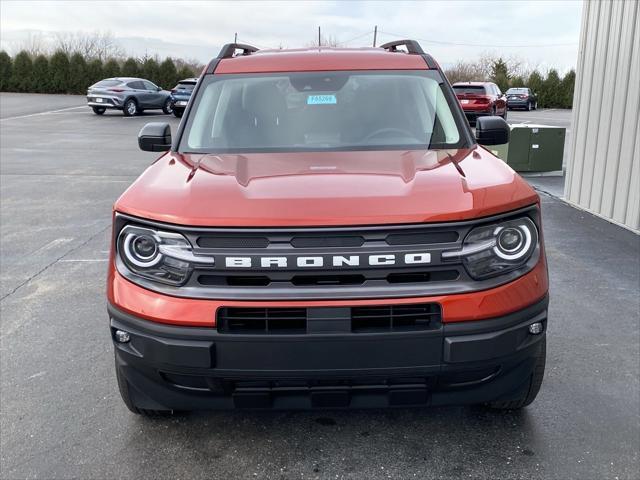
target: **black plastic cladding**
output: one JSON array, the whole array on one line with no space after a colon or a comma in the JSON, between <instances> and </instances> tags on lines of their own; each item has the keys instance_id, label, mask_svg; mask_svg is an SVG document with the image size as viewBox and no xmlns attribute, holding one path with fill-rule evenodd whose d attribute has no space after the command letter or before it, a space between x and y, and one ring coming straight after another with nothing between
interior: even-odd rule
<instances>
[{"instance_id":1,"label":"black plastic cladding","mask_svg":"<svg viewBox=\"0 0 640 480\"><path fill-rule=\"evenodd\" d=\"M293 268L272 269L248 268L244 271L217 268L195 270L185 285L178 287L163 285L137 277L126 270L116 256L116 264L120 273L131 281L147 289L171 296L191 298L238 300L275 300L283 298L304 300L323 299L391 298L414 297L463 293L493 288L514 280L532 269L539 260L541 251L539 246L522 268L490 278L478 281L470 278L460 261L444 262L440 256L442 251L459 249L463 239L471 228L526 215L540 228L539 209L534 205L522 209L479 219L457 222L379 226L300 228L215 228L178 226L134 218L120 214L116 214L115 239L123 225L130 223L148 226L181 233L187 237L198 253L205 255L214 255L219 259L229 256L308 256L357 254L364 258L369 254L384 254L426 251L432 254L433 262L421 268L396 265L334 270L322 267L315 269ZM372 232L381 232L386 235L418 230L426 232L455 230L460 233L457 242L404 245L385 245L380 239L380 233L365 248L321 247L314 249L289 247L291 239L300 234L322 236L350 233L366 237ZM261 248L213 249L197 247L199 238L203 236L255 236L278 237L277 248ZM336 274L346 276L363 275L366 282L329 283L300 281L301 276L330 276ZM404 275L422 272L430 273L434 278L403 279L399 282L391 280L394 274ZM269 279L262 284L243 283L242 277L263 276ZM442 272L457 272L456 280ZM201 275L212 277L200 280ZM237 279L230 282L227 278Z\"/></svg>"}]
</instances>

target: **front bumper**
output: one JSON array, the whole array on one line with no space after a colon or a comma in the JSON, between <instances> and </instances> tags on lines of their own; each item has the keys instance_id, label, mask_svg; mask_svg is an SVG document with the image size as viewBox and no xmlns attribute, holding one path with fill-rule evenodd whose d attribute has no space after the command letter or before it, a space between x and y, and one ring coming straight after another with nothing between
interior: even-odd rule
<instances>
[{"instance_id":1,"label":"front bumper","mask_svg":"<svg viewBox=\"0 0 640 480\"><path fill-rule=\"evenodd\" d=\"M348 333L279 335L219 333L215 328L180 327L155 323L135 317L109 305L112 339L117 329L129 332L131 340L124 344L114 342L117 368L130 384L130 394L140 408L159 410L227 409L232 408L266 408L285 409L449 405L475 404L498 400L505 401L519 398L528 386L536 355L546 334L530 335L527 327L534 322L543 322L546 331L547 297L522 310L501 317L479 321L444 323L431 330L387 333Z\"/></svg>"}]
</instances>

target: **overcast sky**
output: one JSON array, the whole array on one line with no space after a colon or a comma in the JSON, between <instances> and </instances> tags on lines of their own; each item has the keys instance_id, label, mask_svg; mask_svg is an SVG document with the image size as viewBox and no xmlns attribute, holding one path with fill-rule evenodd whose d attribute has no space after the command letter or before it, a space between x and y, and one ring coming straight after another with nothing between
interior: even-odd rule
<instances>
[{"instance_id":1,"label":"overcast sky","mask_svg":"<svg viewBox=\"0 0 640 480\"><path fill-rule=\"evenodd\" d=\"M317 26L321 25L323 34L335 38L346 46L368 46L372 44L374 24L379 28L378 44L401 37L419 39L424 49L432 53L441 64L450 65L459 60L474 60L484 52L520 58L531 67L546 69L552 67L565 71L575 66L578 48L582 5L581 1L439 2L362 2L354 1L332 2L299 1L281 2L258 2L126 1L24 1L2 0L0 4L0 47L14 54L29 36L40 35L44 38L54 38L57 32L109 30L127 53L138 56L145 54L197 59L204 63L216 54L222 44L232 41L237 31L239 40L261 47L297 47L306 45L317 37Z\"/></svg>"}]
</instances>

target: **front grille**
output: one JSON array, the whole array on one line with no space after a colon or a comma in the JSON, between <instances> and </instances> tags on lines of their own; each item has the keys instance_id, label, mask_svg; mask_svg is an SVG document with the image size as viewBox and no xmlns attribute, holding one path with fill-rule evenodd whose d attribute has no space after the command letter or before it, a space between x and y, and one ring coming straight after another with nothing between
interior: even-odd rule
<instances>
[{"instance_id":1,"label":"front grille","mask_svg":"<svg viewBox=\"0 0 640 480\"><path fill-rule=\"evenodd\" d=\"M317 333L375 333L429 330L439 328L441 321L441 306L435 303L423 303L421 304L408 304L330 308L315 309L311 308L260 308L228 307L219 309L217 315L217 331L225 334L274 334L279 335ZM325 328L317 329L319 324L330 325L331 331ZM313 310L322 310L321 315L314 315Z\"/></svg>"},{"instance_id":2,"label":"front grille","mask_svg":"<svg viewBox=\"0 0 640 480\"><path fill-rule=\"evenodd\" d=\"M150 281L141 282L146 288L177 297L254 301L293 300L316 300L423 297L461 293L491 288L505 282L502 276L480 281L472 279L459 259L443 259L443 252L460 250L464 239L472 228L528 214L533 220L539 215L533 206L518 211L483 219L446 223L340 227L240 228L190 227L148 222L118 214L116 231L128 222L183 234L194 248L194 254L213 258L213 265L197 264L185 284L178 287L169 287ZM533 266L538 258L534 256L529 264Z\"/></svg>"},{"instance_id":3,"label":"front grille","mask_svg":"<svg viewBox=\"0 0 640 480\"><path fill-rule=\"evenodd\" d=\"M218 332L223 333L266 334L293 334L306 333L307 317L305 308L223 308L218 313Z\"/></svg>"},{"instance_id":4,"label":"front grille","mask_svg":"<svg viewBox=\"0 0 640 480\"><path fill-rule=\"evenodd\" d=\"M440 307L438 304L430 303L429 304L407 305L390 305L367 307L356 307L351 309L352 321L352 332L373 332L419 330L427 330L433 328L434 325L440 322Z\"/></svg>"}]
</instances>

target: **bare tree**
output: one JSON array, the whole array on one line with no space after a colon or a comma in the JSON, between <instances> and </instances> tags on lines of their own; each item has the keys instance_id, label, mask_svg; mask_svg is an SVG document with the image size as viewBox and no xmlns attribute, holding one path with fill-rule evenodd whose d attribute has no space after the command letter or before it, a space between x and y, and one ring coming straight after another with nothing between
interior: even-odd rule
<instances>
[{"instance_id":1,"label":"bare tree","mask_svg":"<svg viewBox=\"0 0 640 480\"><path fill-rule=\"evenodd\" d=\"M18 44L16 51L25 51L29 54L32 59L39 55L48 55L50 52L49 44L41 33L32 34L34 33L29 33L27 38L23 41Z\"/></svg>"},{"instance_id":2,"label":"bare tree","mask_svg":"<svg viewBox=\"0 0 640 480\"><path fill-rule=\"evenodd\" d=\"M328 36L321 35L320 41L320 45L318 45L318 40L309 41L306 45L308 47L319 47L317 46L326 47L337 47L341 44L336 37L332 36Z\"/></svg>"},{"instance_id":3,"label":"bare tree","mask_svg":"<svg viewBox=\"0 0 640 480\"><path fill-rule=\"evenodd\" d=\"M105 31L104 32L96 31L92 33L76 32L71 32L59 33L56 37L55 50L60 50L69 55L77 52L87 59L91 60L96 59L104 61L110 58L123 58L125 55L123 50L111 32Z\"/></svg>"}]
</instances>

